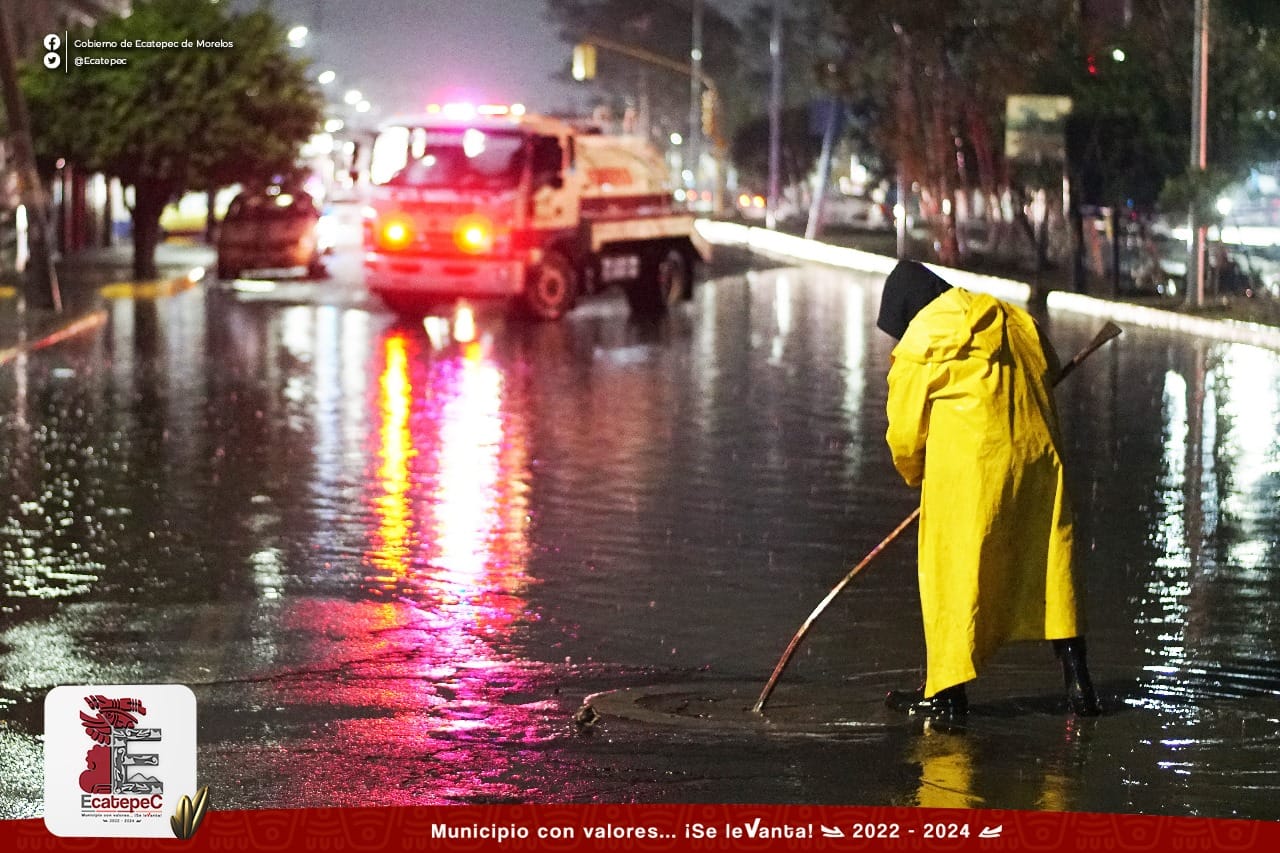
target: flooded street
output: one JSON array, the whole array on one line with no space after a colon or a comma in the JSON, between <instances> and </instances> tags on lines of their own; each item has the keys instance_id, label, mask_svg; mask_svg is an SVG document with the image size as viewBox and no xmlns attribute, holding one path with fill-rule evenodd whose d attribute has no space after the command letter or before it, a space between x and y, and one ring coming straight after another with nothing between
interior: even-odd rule
<instances>
[{"instance_id":1,"label":"flooded street","mask_svg":"<svg viewBox=\"0 0 1280 853\"><path fill-rule=\"evenodd\" d=\"M632 322L620 294L588 299L561 324L528 324L481 311L476 342L454 343L442 323L404 323L362 295L353 258L338 259L332 280L237 288L210 282L164 299L111 299L104 328L0 367L0 818L40 815L42 701L55 684L180 682L199 698L199 775L216 809L517 802L827 803L1117 812L1280 820L1280 352L1130 327L1059 387L1088 602L1090 660L1107 714L1084 721L1066 715L1059 669L1047 643L1007 648L971 688L969 724L953 731L923 731L881 708L885 690L918 684L924 656L914 569L914 527L824 613L778 686L762 721L746 714L790 637L826 592L917 505L893 469L884 440L889 338L874 328L880 279L821 268L759 268L730 259L716 263L692 302L661 322ZM1064 361L1088 342L1102 321L1058 315L1046 327ZM572 715L598 692L602 719L581 729Z\"/></svg>"}]
</instances>

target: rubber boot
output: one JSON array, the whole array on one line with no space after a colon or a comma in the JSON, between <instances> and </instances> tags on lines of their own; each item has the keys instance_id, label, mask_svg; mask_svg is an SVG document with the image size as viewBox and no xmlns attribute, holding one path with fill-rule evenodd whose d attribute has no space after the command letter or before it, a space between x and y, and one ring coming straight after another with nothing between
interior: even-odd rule
<instances>
[{"instance_id":1,"label":"rubber boot","mask_svg":"<svg viewBox=\"0 0 1280 853\"><path fill-rule=\"evenodd\" d=\"M1101 709L1087 668L1085 640L1082 636L1053 641L1054 651L1062 663L1064 683L1068 704L1071 712L1078 716L1099 716Z\"/></svg>"},{"instance_id":2,"label":"rubber boot","mask_svg":"<svg viewBox=\"0 0 1280 853\"><path fill-rule=\"evenodd\" d=\"M910 715L942 720L958 720L966 717L968 708L966 692L963 684L957 684L939 691L931 697L925 698L923 685L914 690L890 691L886 697L886 704L889 708Z\"/></svg>"}]
</instances>

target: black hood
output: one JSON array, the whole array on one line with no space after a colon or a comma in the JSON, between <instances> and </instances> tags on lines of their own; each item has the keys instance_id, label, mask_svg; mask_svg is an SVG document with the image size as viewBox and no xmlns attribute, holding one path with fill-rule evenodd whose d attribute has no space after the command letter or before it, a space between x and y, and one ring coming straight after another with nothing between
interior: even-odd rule
<instances>
[{"instance_id":1,"label":"black hood","mask_svg":"<svg viewBox=\"0 0 1280 853\"><path fill-rule=\"evenodd\" d=\"M886 279L876 326L897 340L902 338L909 324L919 311L952 286L919 262L907 260L899 262Z\"/></svg>"}]
</instances>

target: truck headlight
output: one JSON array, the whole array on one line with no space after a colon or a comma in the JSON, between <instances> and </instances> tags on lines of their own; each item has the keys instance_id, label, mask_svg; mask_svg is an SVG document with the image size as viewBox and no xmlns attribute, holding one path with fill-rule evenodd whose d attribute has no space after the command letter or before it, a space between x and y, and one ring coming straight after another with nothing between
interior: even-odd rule
<instances>
[{"instance_id":1,"label":"truck headlight","mask_svg":"<svg viewBox=\"0 0 1280 853\"><path fill-rule=\"evenodd\" d=\"M486 218L479 216L468 216L459 219L454 231L454 240L457 247L463 252L469 254L480 254L490 252L494 246L494 229L492 223Z\"/></svg>"},{"instance_id":2,"label":"truck headlight","mask_svg":"<svg viewBox=\"0 0 1280 853\"><path fill-rule=\"evenodd\" d=\"M395 218L382 222L379 231L380 244L385 248L395 250L404 249L412 242L413 233L409 223L403 219Z\"/></svg>"}]
</instances>

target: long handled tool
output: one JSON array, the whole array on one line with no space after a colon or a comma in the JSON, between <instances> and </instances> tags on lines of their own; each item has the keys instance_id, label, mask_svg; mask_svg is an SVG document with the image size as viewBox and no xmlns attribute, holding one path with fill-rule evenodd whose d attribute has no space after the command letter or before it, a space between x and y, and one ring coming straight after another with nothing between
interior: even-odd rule
<instances>
[{"instance_id":1,"label":"long handled tool","mask_svg":"<svg viewBox=\"0 0 1280 853\"><path fill-rule=\"evenodd\" d=\"M903 532L921 514L919 506L864 557L827 595L810 614L793 637L774 669L752 710L753 713L760 714L782 673L812 624L838 594L879 554ZM1083 360L1122 332L1121 328L1108 321L1087 346L1075 355L1062 369L1055 381L1055 386L1073 372Z\"/></svg>"}]
</instances>

